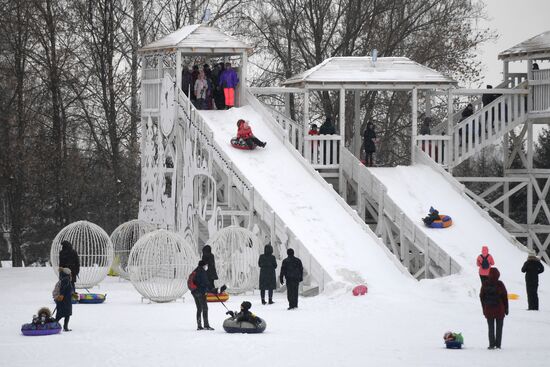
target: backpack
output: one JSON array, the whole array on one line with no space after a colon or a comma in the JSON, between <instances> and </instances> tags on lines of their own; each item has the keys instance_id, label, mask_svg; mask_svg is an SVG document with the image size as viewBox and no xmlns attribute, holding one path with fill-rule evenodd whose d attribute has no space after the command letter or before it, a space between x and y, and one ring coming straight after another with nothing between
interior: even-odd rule
<instances>
[{"instance_id":1,"label":"backpack","mask_svg":"<svg viewBox=\"0 0 550 367\"><path fill-rule=\"evenodd\" d=\"M489 255L486 256L480 255L482 259L481 266L482 269L489 269L490 267L490 265L488 259Z\"/></svg>"},{"instance_id":2,"label":"backpack","mask_svg":"<svg viewBox=\"0 0 550 367\"><path fill-rule=\"evenodd\" d=\"M196 271L193 271L189 276L187 281L187 285L189 290L192 291L196 290L198 288L196 283L195 280L196 275Z\"/></svg>"},{"instance_id":3,"label":"backpack","mask_svg":"<svg viewBox=\"0 0 550 367\"><path fill-rule=\"evenodd\" d=\"M483 300L484 304L488 305L489 306L496 306L500 303L500 299L497 288L497 284L490 284L486 283L485 286Z\"/></svg>"},{"instance_id":4,"label":"backpack","mask_svg":"<svg viewBox=\"0 0 550 367\"><path fill-rule=\"evenodd\" d=\"M54 300L59 302L63 301L64 297L65 296L61 295L61 280L59 280L55 285L53 290L52 292L52 296Z\"/></svg>"}]
</instances>

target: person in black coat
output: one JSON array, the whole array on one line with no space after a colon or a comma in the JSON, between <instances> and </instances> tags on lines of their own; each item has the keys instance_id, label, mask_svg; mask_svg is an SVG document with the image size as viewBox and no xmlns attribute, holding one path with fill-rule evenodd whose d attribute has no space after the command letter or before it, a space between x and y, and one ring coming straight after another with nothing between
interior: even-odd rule
<instances>
[{"instance_id":1,"label":"person in black coat","mask_svg":"<svg viewBox=\"0 0 550 367\"><path fill-rule=\"evenodd\" d=\"M248 322L253 324L257 327L261 323L261 319L255 315L250 311L252 304L248 301L243 301L240 307L240 312L228 311L225 314L229 315L238 322Z\"/></svg>"},{"instance_id":2,"label":"person in black coat","mask_svg":"<svg viewBox=\"0 0 550 367\"><path fill-rule=\"evenodd\" d=\"M73 289L73 293L75 290L75 284L80 268L80 263L78 254L73 248L72 244L69 241L65 240L60 243L62 248L59 254L59 268L69 268L71 271L71 282Z\"/></svg>"},{"instance_id":3,"label":"person in black coat","mask_svg":"<svg viewBox=\"0 0 550 367\"><path fill-rule=\"evenodd\" d=\"M206 293L211 290L210 283L208 279L207 270L208 265L204 260L200 260L197 267L194 271L196 273L194 278L194 282L196 286L196 289L192 290L191 293L194 299L197 309L196 314L197 326L197 330L215 330L210 327L208 319L208 312L207 297ZM202 315L202 321L204 321L204 329L201 322L201 313Z\"/></svg>"},{"instance_id":4,"label":"person in black coat","mask_svg":"<svg viewBox=\"0 0 550 367\"><path fill-rule=\"evenodd\" d=\"M61 300L57 299L55 300L56 306L56 312L55 321L59 322L64 317L64 325L63 327L64 331L72 331L68 327L69 321L72 314L72 299L73 287L71 283L71 270L68 268L59 268L60 276L60 292Z\"/></svg>"},{"instance_id":5,"label":"person in black coat","mask_svg":"<svg viewBox=\"0 0 550 367\"><path fill-rule=\"evenodd\" d=\"M202 255L203 253L202 259L208 266L207 274L208 278L209 285L209 289L213 289L215 287L215 283L214 281L218 279L218 277L215 264L215 259L213 254L212 253L211 246L209 245L205 245L202 250Z\"/></svg>"},{"instance_id":6,"label":"person in black coat","mask_svg":"<svg viewBox=\"0 0 550 367\"><path fill-rule=\"evenodd\" d=\"M528 310L539 310L538 289L538 274L544 272L544 267L538 258L534 254L529 254L527 261L523 265L521 271L525 274L525 278L528 301Z\"/></svg>"},{"instance_id":7,"label":"person in black coat","mask_svg":"<svg viewBox=\"0 0 550 367\"><path fill-rule=\"evenodd\" d=\"M374 125L372 123L368 123L363 135L363 139L365 154L365 160L367 166L372 167L373 165L373 155L376 151L375 141L377 137L374 129Z\"/></svg>"},{"instance_id":8,"label":"person in black coat","mask_svg":"<svg viewBox=\"0 0 550 367\"><path fill-rule=\"evenodd\" d=\"M328 141L323 144L323 154L322 159L325 160L320 163L323 164L330 164L334 162L333 151L333 144L337 143L333 141ZM327 117L325 121L321 126L319 130L319 135L333 135L337 133L330 117ZM329 156L327 156L327 144L329 151Z\"/></svg>"},{"instance_id":9,"label":"person in black coat","mask_svg":"<svg viewBox=\"0 0 550 367\"><path fill-rule=\"evenodd\" d=\"M267 289L268 293L269 304L273 304L273 291L276 287L276 272L277 264L275 256L273 254L273 247L269 244L264 247L264 254L260 255L258 262L258 266L260 267L259 283L259 287L261 292L261 300L262 304L266 305L265 297L265 293Z\"/></svg>"},{"instance_id":10,"label":"person in black coat","mask_svg":"<svg viewBox=\"0 0 550 367\"><path fill-rule=\"evenodd\" d=\"M290 248L287 251L288 258L283 260L280 273L280 281L281 285L284 285L285 278L287 285L287 296L289 303L288 311L298 307L298 292L299 284L303 279L303 268L301 260L294 256L294 250Z\"/></svg>"}]
</instances>

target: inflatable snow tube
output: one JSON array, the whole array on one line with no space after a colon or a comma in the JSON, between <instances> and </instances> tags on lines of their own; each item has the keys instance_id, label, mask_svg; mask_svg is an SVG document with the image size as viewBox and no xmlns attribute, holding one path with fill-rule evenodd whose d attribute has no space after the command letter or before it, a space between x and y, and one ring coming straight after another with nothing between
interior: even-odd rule
<instances>
[{"instance_id":1,"label":"inflatable snow tube","mask_svg":"<svg viewBox=\"0 0 550 367\"><path fill-rule=\"evenodd\" d=\"M40 324L36 325L31 323L22 325L21 330L22 334L26 336L36 336L51 335L60 333L61 329L61 325L57 322L50 322L43 325Z\"/></svg>"},{"instance_id":2,"label":"inflatable snow tube","mask_svg":"<svg viewBox=\"0 0 550 367\"><path fill-rule=\"evenodd\" d=\"M213 293L207 293L207 302L225 302L229 299L229 295L225 292L219 294Z\"/></svg>"},{"instance_id":3,"label":"inflatable snow tube","mask_svg":"<svg viewBox=\"0 0 550 367\"><path fill-rule=\"evenodd\" d=\"M79 301L79 294L77 293L73 293L71 299L71 303L73 304L77 304Z\"/></svg>"},{"instance_id":4,"label":"inflatable snow tube","mask_svg":"<svg viewBox=\"0 0 550 367\"><path fill-rule=\"evenodd\" d=\"M366 285L359 285L355 287L354 287L352 292L354 296L360 296L365 295L368 291L368 289Z\"/></svg>"},{"instance_id":5,"label":"inflatable snow tube","mask_svg":"<svg viewBox=\"0 0 550 367\"><path fill-rule=\"evenodd\" d=\"M86 304L96 304L103 303L106 299L106 294L87 293L89 294L79 294L79 303Z\"/></svg>"},{"instance_id":6,"label":"inflatable snow tube","mask_svg":"<svg viewBox=\"0 0 550 367\"><path fill-rule=\"evenodd\" d=\"M448 349L461 349L463 343L459 341L447 341L448 342L445 342L447 350Z\"/></svg>"},{"instance_id":7,"label":"inflatable snow tube","mask_svg":"<svg viewBox=\"0 0 550 367\"><path fill-rule=\"evenodd\" d=\"M228 333L245 333L249 334L260 333L264 332L266 328L266 324L265 320L260 318L260 322L257 326L252 323L244 321L242 322L235 321L237 320L233 318L229 318L224 321L223 326L224 330Z\"/></svg>"},{"instance_id":8,"label":"inflatable snow tube","mask_svg":"<svg viewBox=\"0 0 550 367\"><path fill-rule=\"evenodd\" d=\"M519 299L519 295L514 293L508 293L508 295L507 296L509 300L517 300Z\"/></svg>"},{"instance_id":9,"label":"inflatable snow tube","mask_svg":"<svg viewBox=\"0 0 550 367\"><path fill-rule=\"evenodd\" d=\"M436 228L440 229L443 228L447 228L451 226L452 224L452 219L450 216L446 215L439 215L439 218L441 219L433 221L433 222L428 226L432 228Z\"/></svg>"},{"instance_id":10,"label":"inflatable snow tube","mask_svg":"<svg viewBox=\"0 0 550 367\"><path fill-rule=\"evenodd\" d=\"M256 148L256 144L252 144L252 146L248 146L244 140L245 139L237 138L236 137L231 139L231 145L235 148L243 150L252 150Z\"/></svg>"}]
</instances>

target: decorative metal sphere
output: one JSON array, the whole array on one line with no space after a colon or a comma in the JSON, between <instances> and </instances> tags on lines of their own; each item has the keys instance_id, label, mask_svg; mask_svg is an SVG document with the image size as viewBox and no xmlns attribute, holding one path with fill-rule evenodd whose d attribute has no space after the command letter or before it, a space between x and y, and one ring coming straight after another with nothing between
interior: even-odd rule
<instances>
[{"instance_id":1,"label":"decorative metal sphere","mask_svg":"<svg viewBox=\"0 0 550 367\"><path fill-rule=\"evenodd\" d=\"M216 266L220 284L226 284L230 292L239 293L254 289L257 285L259 273L258 260L260 253L259 243L256 236L250 230L237 226L230 226L222 229L215 234L208 242L216 259Z\"/></svg>"},{"instance_id":2,"label":"decorative metal sphere","mask_svg":"<svg viewBox=\"0 0 550 367\"><path fill-rule=\"evenodd\" d=\"M61 230L54 239L51 247L50 258L52 266L56 275L58 274L59 258L59 253L61 250L61 242L66 240L70 242L77 253L79 257L80 265L80 269L75 286L78 288L90 288L101 282L106 276L112 264L113 258L113 245L108 235L102 228L95 224L87 221L78 221L68 225Z\"/></svg>"},{"instance_id":3,"label":"decorative metal sphere","mask_svg":"<svg viewBox=\"0 0 550 367\"><path fill-rule=\"evenodd\" d=\"M123 223L114 230L110 237L114 247L114 254L113 269L123 278L128 280L131 279L127 270L129 255L132 248L137 241L144 235L157 229L154 225L138 219Z\"/></svg>"},{"instance_id":4,"label":"decorative metal sphere","mask_svg":"<svg viewBox=\"0 0 550 367\"><path fill-rule=\"evenodd\" d=\"M199 259L196 252L191 244L175 233L162 229L146 234L138 240L130 252L127 269L130 276L130 280L135 288L143 297L155 302L169 302L181 297L187 290L187 279L189 275L197 265Z\"/></svg>"}]
</instances>

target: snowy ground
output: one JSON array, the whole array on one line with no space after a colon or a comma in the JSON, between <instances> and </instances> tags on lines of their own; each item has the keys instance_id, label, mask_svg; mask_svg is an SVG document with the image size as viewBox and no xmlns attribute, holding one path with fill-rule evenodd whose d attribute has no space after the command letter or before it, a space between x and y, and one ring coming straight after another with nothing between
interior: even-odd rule
<instances>
[{"instance_id":1,"label":"snowy ground","mask_svg":"<svg viewBox=\"0 0 550 367\"><path fill-rule=\"evenodd\" d=\"M232 298L227 304L233 310L245 299L253 301L253 311L267 320L267 331L260 335L227 335L221 327L225 310L221 304L210 304L211 325L217 329L213 332L197 331L194 319L195 309L192 299L164 304L142 303L139 295L129 283L115 278L108 278L95 291L108 293L107 303L100 305L75 305L71 322L72 333L41 337L25 337L20 334L20 325L28 321L40 306L53 305L50 300L55 278L50 268L28 268L24 269L0 269L0 310L4 317L0 321L0 366L58 366L70 363L91 366L327 366L530 366L547 366L550 355L550 283L541 284L541 312L527 312L523 286L515 283L508 285L509 291L520 294L521 300L511 302L510 316L505 319L503 349L499 351L487 351L486 324L481 312L476 289L468 286L475 277L454 276L446 279L422 281L407 294L375 294L359 297L343 294L300 299L300 309L287 312L286 295L276 293L274 306L261 306L258 293ZM447 330L462 331L465 337L465 350L445 350L441 336Z\"/></svg>"}]
</instances>

